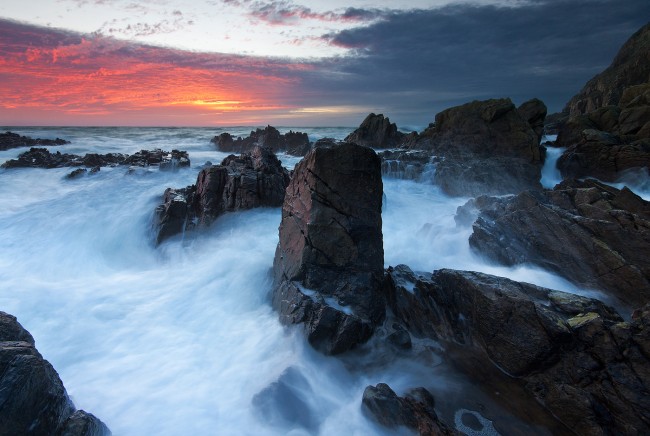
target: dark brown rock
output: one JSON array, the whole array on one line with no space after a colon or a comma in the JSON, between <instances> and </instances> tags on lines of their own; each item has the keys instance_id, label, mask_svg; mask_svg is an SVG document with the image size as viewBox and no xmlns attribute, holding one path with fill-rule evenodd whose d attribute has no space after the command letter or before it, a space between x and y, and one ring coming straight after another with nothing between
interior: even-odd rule
<instances>
[{"instance_id":1,"label":"dark brown rock","mask_svg":"<svg viewBox=\"0 0 650 436\"><path fill-rule=\"evenodd\" d=\"M379 149L395 147L399 146L404 138L404 134L399 132L395 123L390 123L390 119L382 114L377 115L371 112L363 121L359 127L345 138L345 141L351 142L370 147Z\"/></svg>"},{"instance_id":2,"label":"dark brown rock","mask_svg":"<svg viewBox=\"0 0 650 436\"><path fill-rule=\"evenodd\" d=\"M532 128L528 119L532 119L536 126L543 112L539 103L531 102L529 107L524 107L521 114L510 99L496 99L484 101L476 101L448 109L437 114L435 124L420 134L412 147L428 150L439 159L433 180L449 195L468 195L516 193L526 189L541 189L540 178L546 149L539 146L539 136Z\"/></svg>"},{"instance_id":3,"label":"dark brown rock","mask_svg":"<svg viewBox=\"0 0 650 436\"><path fill-rule=\"evenodd\" d=\"M404 266L388 269L389 277L385 289L387 301L394 314L416 335L438 339L451 349L462 349L463 362L457 362L464 370L482 372L483 368L473 368L466 363L472 359L480 365L491 364L505 372L502 377L514 376L523 383L524 391L547 409L571 432L590 434L642 434L648 432L650 425L648 408L650 383L649 356L646 352L650 333L648 328L650 305L636 312L631 323L626 323L610 308L595 300L480 273L448 270L440 270L430 274L414 273ZM502 405L507 408L513 399L507 398Z\"/></svg>"},{"instance_id":4,"label":"dark brown rock","mask_svg":"<svg viewBox=\"0 0 650 436\"><path fill-rule=\"evenodd\" d=\"M412 390L404 397L399 397L386 383L380 383L375 386L368 386L364 391L362 402L363 409L375 420L382 425L389 428L395 428L403 426L417 431L419 435L449 435L458 434L440 421L434 409L435 401L431 393L424 388L416 388Z\"/></svg>"},{"instance_id":5,"label":"dark brown rock","mask_svg":"<svg viewBox=\"0 0 650 436\"><path fill-rule=\"evenodd\" d=\"M23 136L10 132L3 133L0 133L0 151L2 151L14 148L25 147L48 146L55 146L68 144L71 142L59 138L53 139L46 139L34 138Z\"/></svg>"},{"instance_id":6,"label":"dark brown rock","mask_svg":"<svg viewBox=\"0 0 650 436\"><path fill-rule=\"evenodd\" d=\"M476 250L503 264L509 265L532 263L559 274L582 287L603 290L633 307L637 307L650 301L650 203L646 202L626 188L619 190L592 180L582 182L564 181L553 189L542 192L524 192L514 197L504 198L482 199L481 211L473 227L470 244Z\"/></svg>"},{"instance_id":7,"label":"dark brown rock","mask_svg":"<svg viewBox=\"0 0 650 436\"><path fill-rule=\"evenodd\" d=\"M290 131L283 135L275 128L269 125L263 129L257 129L251 132L249 136L245 138L233 138L231 134L227 133L223 133L212 138L211 142L215 144L220 151L229 152L245 153L250 152L257 146L270 149L273 153L283 152L296 156L303 156L310 150L310 144L308 136L306 133Z\"/></svg>"},{"instance_id":8,"label":"dark brown rock","mask_svg":"<svg viewBox=\"0 0 650 436\"><path fill-rule=\"evenodd\" d=\"M87 413L83 419L86 425L82 427L76 424L80 418L80 414L76 412L56 371L40 354L35 347L33 338L17 321L13 316L0 311L0 435L40 434L44 435L53 434L100 436L111 434L108 429L99 419Z\"/></svg>"},{"instance_id":9,"label":"dark brown rock","mask_svg":"<svg viewBox=\"0 0 650 436\"><path fill-rule=\"evenodd\" d=\"M572 116L591 112L608 105L618 105L625 89L632 86L650 82L650 24L647 24L628 39L628 40L621 48L610 66L602 72L587 82L581 91L568 102L563 111L565 113Z\"/></svg>"},{"instance_id":10,"label":"dark brown rock","mask_svg":"<svg viewBox=\"0 0 650 436\"><path fill-rule=\"evenodd\" d=\"M383 277L383 245L381 227L382 184L379 158L372 149L349 143L339 145L314 148L296 167L285 196L279 233L280 239L274 261L275 288L272 305L280 312L280 319L287 324L304 323L308 338L313 346L327 354L338 354L368 339L373 330L384 318L383 304L377 294Z\"/></svg>"},{"instance_id":11,"label":"dark brown rock","mask_svg":"<svg viewBox=\"0 0 650 436\"><path fill-rule=\"evenodd\" d=\"M534 98L521 104L517 109L522 118L526 120L534 131L538 138L538 143L541 142L542 135L544 130L544 123L547 113L547 107L541 100Z\"/></svg>"},{"instance_id":12,"label":"dark brown rock","mask_svg":"<svg viewBox=\"0 0 650 436\"><path fill-rule=\"evenodd\" d=\"M268 148L256 147L250 152L239 156L231 155L225 158L220 165L213 165L203 169L198 174L196 184L182 189L167 188L163 196L163 203L156 208L157 219L155 224L157 236L155 240L159 243L172 236L194 228L208 226L218 217L225 212L250 209L257 207L278 207L282 205L285 189L289 181L289 173L273 153Z\"/></svg>"}]
</instances>

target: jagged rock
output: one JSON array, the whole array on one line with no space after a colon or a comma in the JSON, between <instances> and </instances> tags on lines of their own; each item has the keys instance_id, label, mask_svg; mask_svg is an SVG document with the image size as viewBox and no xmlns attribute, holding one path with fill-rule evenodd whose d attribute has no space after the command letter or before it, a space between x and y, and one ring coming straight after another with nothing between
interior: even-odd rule
<instances>
[{"instance_id":1,"label":"jagged rock","mask_svg":"<svg viewBox=\"0 0 650 436\"><path fill-rule=\"evenodd\" d=\"M627 41L621 48L609 67L589 81L578 94L571 99L564 108L563 112L571 116L589 113L607 105L619 105L620 101L625 89L635 85L646 83L650 81L650 23L644 26L633 35Z\"/></svg>"},{"instance_id":2,"label":"jagged rock","mask_svg":"<svg viewBox=\"0 0 650 436\"><path fill-rule=\"evenodd\" d=\"M285 196L279 233L279 241L274 262L275 289L273 295L273 306L279 311L281 321L286 324L304 323L309 341L316 348L328 354L341 353L368 339L374 329L384 318L384 308L378 293L383 275L383 245L381 229L381 211L383 187L381 178L380 159L372 149L349 143L339 145L313 148L296 167Z\"/></svg>"},{"instance_id":3,"label":"jagged rock","mask_svg":"<svg viewBox=\"0 0 650 436\"><path fill-rule=\"evenodd\" d=\"M155 240L159 243L172 236L194 228L208 226L219 216L225 212L249 209L262 206L277 207L282 205L285 189L289 182L289 173L273 153L268 149L256 146L252 152L238 156L232 155L225 158L220 165L215 165L202 169L198 174L196 184L185 188L177 189L168 188L163 195L163 203L156 208L157 219L155 224L157 235Z\"/></svg>"},{"instance_id":4,"label":"jagged rock","mask_svg":"<svg viewBox=\"0 0 650 436\"><path fill-rule=\"evenodd\" d=\"M494 99L485 101L476 101L448 109L437 114L435 124L420 134L412 145L413 148L428 150L438 158L433 181L450 195L468 195L516 193L526 189L541 189L540 178L546 149L539 146L539 137L530 124L515 107L510 99ZM541 113L537 103L530 103L531 114L525 114L537 123ZM522 109L522 113L528 110L527 106Z\"/></svg>"},{"instance_id":5,"label":"jagged rock","mask_svg":"<svg viewBox=\"0 0 650 436\"><path fill-rule=\"evenodd\" d=\"M0 133L0 151L9 150L7 149L22 147L47 146L53 146L69 144L70 142L66 140L58 138L54 139L44 139L36 138L36 139L7 131L4 133Z\"/></svg>"},{"instance_id":6,"label":"jagged rock","mask_svg":"<svg viewBox=\"0 0 650 436\"><path fill-rule=\"evenodd\" d=\"M433 167L431 162L432 158L429 152L422 150L386 150L379 153L378 154L382 160L382 175L402 179L418 180L423 174L428 169Z\"/></svg>"},{"instance_id":7,"label":"jagged rock","mask_svg":"<svg viewBox=\"0 0 650 436\"><path fill-rule=\"evenodd\" d=\"M274 153L283 152L297 156L303 156L310 150L310 144L308 136L306 133L290 131L283 135L275 128L269 125L263 129L257 129L251 132L249 136L245 138L238 137L235 140L230 133L223 133L212 138L211 142L216 145L219 151L244 153L252 151L257 146L268 148Z\"/></svg>"},{"instance_id":8,"label":"jagged rock","mask_svg":"<svg viewBox=\"0 0 650 436\"><path fill-rule=\"evenodd\" d=\"M190 166L190 161L187 152L176 150L169 152L158 149L150 151L142 150L130 156L118 153L99 154L89 153L83 156L57 152L51 153L47 148L33 148L19 155L17 159L8 160L0 166L4 168L19 168L23 167L40 168L78 167L82 166L94 168L109 166L125 165L142 167L157 166L162 170L170 170Z\"/></svg>"},{"instance_id":9,"label":"jagged rock","mask_svg":"<svg viewBox=\"0 0 650 436\"><path fill-rule=\"evenodd\" d=\"M34 434L58 434L86 436L102 436L111 434L108 428L97 418L82 411L76 411L57 373L47 360L42 357L35 347L34 339L17 321L12 315L0 311L0 434L5 435Z\"/></svg>"},{"instance_id":10,"label":"jagged rock","mask_svg":"<svg viewBox=\"0 0 650 436\"><path fill-rule=\"evenodd\" d=\"M68 179L73 179L78 178L86 174L89 171L85 168L77 168L71 172L65 177Z\"/></svg>"},{"instance_id":11,"label":"jagged rock","mask_svg":"<svg viewBox=\"0 0 650 436\"><path fill-rule=\"evenodd\" d=\"M478 365L491 364L505 372L504 379L513 376L522 381L527 395L534 398L572 432L590 434L643 434L649 431L650 374L647 348L650 335L650 305L636 312L631 323L626 323L610 308L595 300L476 272L438 270L432 274L414 273L404 266L388 269L389 277L385 287L385 296L392 311L415 335L437 339L451 348L463 348L463 361L458 363L464 370L481 372L483 368L472 368L467 362L476 361ZM512 399L504 399L506 407Z\"/></svg>"},{"instance_id":12,"label":"jagged rock","mask_svg":"<svg viewBox=\"0 0 650 436\"><path fill-rule=\"evenodd\" d=\"M403 426L417 431L419 435L452 435L458 433L450 429L440 421L434 409L435 401L431 393L424 388L416 388L412 390L404 397L399 397L386 383L380 383L375 386L368 386L364 391L362 401L363 410L368 412L372 418L382 425L391 428Z\"/></svg>"},{"instance_id":13,"label":"jagged rock","mask_svg":"<svg viewBox=\"0 0 650 436\"><path fill-rule=\"evenodd\" d=\"M522 103L517 109L522 118L527 121L537 136L539 144L542 137L544 129L544 122L547 112L547 106L540 100L535 98Z\"/></svg>"},{"instance_id":14,"label":"jagged rock","mask_svg":"<svg viewBox=\"0 0 650 436\"><path fill-rule=\"evenodd\" d=\"M345 138L345 142L351 142L374 148L388 148L395 147L400 145L405 135L399 132L395 123L390 123L390 119L382 114L377 115L371 112L363 121L359 127Z\"/></svg>"},{"instance_id":15,"label":"jagged rock","mask_svg":"<svg viewBox=\"0 0 650 436\"><path fill-rule=\"evenodd\" d=\"M559 274L581 287L603 290L635 308L650 301L650 203L646 202L626 188L619 190L592 180L581 182L571 180L562 182L553 189L542 192L524 192L511 198L482 198L479 217L474 224L470 242L472 248L503 264L509 265L532 263Z\"/></svg>"}]
</instances>

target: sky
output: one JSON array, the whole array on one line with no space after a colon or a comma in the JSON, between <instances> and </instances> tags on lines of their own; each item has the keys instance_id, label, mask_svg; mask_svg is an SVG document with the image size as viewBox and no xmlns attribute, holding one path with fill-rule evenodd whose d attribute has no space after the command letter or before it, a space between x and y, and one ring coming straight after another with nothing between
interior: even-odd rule
<instances>
[{"instance_id":1,"label":"sky","mask_svg":"<svg viewBox=\"0 0 650 436\"><path fill-rule=\"evenodd\" d=\"M552 112L558 111L589 79L609 65L621 45L650 19L650 0L408 0L396 1L239 0L8 0L0 2L0 125L230 126L239 125L312 126L357 126L369 112L383 113L405 131L426 126L442 109L474 100L510 97L516 105L534 97L541 98Z\"/></svg>"}]
</instances>

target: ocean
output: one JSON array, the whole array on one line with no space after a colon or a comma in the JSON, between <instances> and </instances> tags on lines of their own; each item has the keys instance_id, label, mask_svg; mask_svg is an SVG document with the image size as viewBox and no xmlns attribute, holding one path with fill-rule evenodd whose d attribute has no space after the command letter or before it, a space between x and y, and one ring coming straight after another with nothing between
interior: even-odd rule
<instances>
[{"instance_id":1,"label":"ocean","mask_svg":"<svg viewBox=\"0 0 650 436\"><path fill-rule=\"evenodd\" d=\"M213 128L3 128L36 138L65 138L72 143L48 149L77 154L118 152L131 154L142 149L187 150L193 166L170 173L148 168L129 173L126 167L103 168L98 173L71 180L64 178L72 169L0 169L0 310L13 314L34 336L38 350L55 367L75 405L100 417L116 435L209 435L396 434L373 423L361 411L361 396L366 385L386 382L399 394L419 385L432 390L442 417L464 429L458 413L473 413L486 424L483 434L495 434L489 421L500 427L512 425L539 431L490 403L488 395L450 367L436 342L419 344L429 353L422 360L374 355L372 349L343 358L323 356L309 347L298 327L283 327L270 305L271 271L281 215L279 207L224 214L209 228L190 238L170 240L156 248L152 231L153 213L166 187L183 187L194 183L200 167L208 161L217 164L228 154L217 151L209 139L225 131L237 136L250 134L251 127ZM537 267L501 267L473 253L467 243L472 228L455 226L455 210L468 199L447 197L427 180L417 181L384 178L383 232L386 267L405 263L418 272L446 268L480 271L569 292L598 296ZM300 374L295 386L312 426L294 426L272 411L261 413L252 399L289 369ZM324 137L343 139L353 128L292 128L307 133L312 141ZM551 154L543 171L543 183L551 188L560 178L554 170L556 155ZM24 148L0 152L0 163L17 156ZM292 168L300 158L279 155L285 167Z\"/></svg>"}]
</instances>

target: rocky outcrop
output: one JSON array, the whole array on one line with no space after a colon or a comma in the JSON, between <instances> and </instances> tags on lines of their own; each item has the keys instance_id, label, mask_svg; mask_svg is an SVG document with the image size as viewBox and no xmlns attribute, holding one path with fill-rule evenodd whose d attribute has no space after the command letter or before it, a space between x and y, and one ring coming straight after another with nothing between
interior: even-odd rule
<instances>
[{"instance_id":1,"label":"rocky outcrop","mask_svg":"<svg viewBox=\"0 0 650 436\"><path fill-rule=\"evenodd\" d=\"M125 165L143 167L155 166L163 170L174 170L178 168L191 166L187 152L176 150L169 152L158 149L154 150L142 150L131 155L116 153L101 154L89 153L83 156L58 152L52 153L44 148L31 148L30 150L19 155L17 159L8 160L0 166L4 168L47 168L80 167L96 168L110 166Z\"/></svg>"},{"instance_id":2,"label":"rocky outcrop","mask_svg":"<svg viewBox=\"0 0 650 436\"><path fill-rule=\"evenodd\" d=\"M395 178L403 179L418 180L422 178L425 173L430 172L432 180L434 165L432 161L436 158L432 158L429 152L422 150L386 150L378 153L382 161L382 175Z\"/></svg>"},{"instance_id":3,"label":"rocky outcrop","mask_svg":"<svg viewBox=\"0 0 650 436\"><path fill-rule=\"evenodd\" d=\"M345 138L345 142L351 142L370 147L379 149L396 147L400 145L405 135L399 132L395 123L390 123L390 119L382 114L377 115L371 112L363 121L359 127Z\"/></svg>"},{"instance_id":4,"label":"rocky outcrop","mask_svg":"<svg viewBox=\"0 0 650 436\"><path fill-rule=\"evenodd\" d=\"M280 320L286 324L304 324L308 340L316 348L327 354L341 353L367 340L384 316L384 307L379 296L379 290L383 276L383 251L381 211L383 187L381 177L380 159L372 149L349 143L314 148L296 167L284 199L278 244L274 261L275 288L273 294L273 305L280 314Z\"/></svg>"},{"instance_id":5,"label":"rocky outcrop","mask_svg":"<svg viewBox=\"0 0 650 436\"><path fill-rule=\"evenodd\" d=\"M224 212L249 209L262 206L277 207L282 205L285 189L289 182L289 173L273 153L268 148L256 147L250 152L239 156L231 155L225 158L220 165L213 165L201 170L194 185L179 189L168 188L163 195L163 203L156 208L156 241L159 243L170 237L188 230L209 225Z\"/></svg>"},{"instance_id":6,"label":"rocky outcrop","mask_svg":"<svg viewBox=\"0 0 650 436\"><path fill-rule=\"evenodd\" d=\"M524 192L509 198L482 198L470 201L459 213L461 217L476 205L480 211L474 224L470 244L474 249L496 261L508 265L532 263L559 274L581 287L602 290L633 307L638 307L650 301L650 203L646 202L626 188L619 190L592 180L582 181L563 181L553 189L542 192Z\"/></svg>"},{"instance_id":7,"label":"rocky outcrop","mask_svg":"<svg viewBox=\"0 0 650 436\"><path fill-rule=\"evenodd\" d=\"M257 146L268 148L274 153L283 152L296 156L303 156L310 150L310 144L308 136L306 133L290 131L283 135L275 128L269 125L263 129L257 129L251 132L249 136L245 138L233 138L232 135L226 132L212 138L211 142L216 145L220 151L229 152L245 153L251 151Z\"/></svg>"},{"instance_id":8,"label":"rocky outcrop","mask_svg":"<svg viewBox=\"0 0 650 436\"><path fill-rule=\"evenodd\" d=\"M590 113L608 105L619 105L625 89L632 86L650 82L650 23L644 26L632 36L621 48L610 66L605 70L590 80L577 95L572 98L564 108L563 112L571 116Z\"/></svg>"},{"instance_id":9,"label":"rocky outcrop","mask_svg":"<svg viewBox=\"0 0 650 436\"><path fill-rule=\"evenodd\" d=\"M527 121L537 136L539 144L542 137L544 129L544 123L547 113L547 107L540 99L535 98L522 103L517 109L517 110L523 119Z\"/></svg>"},{"instance_id":10,"label":"rocky outcrop","mask_svg":"<svg viewBox=\"0 0 650 436\"><path fill-rule=\"evenodd\" d=\"M423 132L409 144L410 148L429 150L439 161L436 166L434 180L447 194L461 196L474 196L482 194L501 194L516 193L526 189L541 189L540 178L546 150L539 145L539 123L543 118L543 104L537 100L524 103L518 111L510 99L494 99L485 101L476 101L448 109L437 114L435 124Z\"/></svg>"},{"instance_id":11,"label":"rocky outcrop","mask_svg":"<svg viewBox=\"0 0 650 436\"><path fill-rule=\"evenodd\" d=\"M556 164L565 178L595 177L607 181L616 181L628 171L636 169L650 169L650 83L625 89L619 105L602 107L590 113L569 118L559 132L556 144L567 148Z\"/></svg>"},{"instance_id":12,"label":"rocky outcrop","mask_svg":"<svg viewBox=\"0 0 650 436\"><path fill-rule=\"evenodd\" d=\"M25 147L48 146L55 146L69 144L70 142L66 140L58 138L54 139L44 139L36 138L36 139L7 131L4 133L0 133L0 151L2 151L14 148Z\"/></svg>"},{"instance_id":13,"label":"rocky outcrop","mask_svg":"<svg viewBox=\"0 0 650 436\"><path fill-rule=\"evenodd\" d=\"M34 434L59 434L73 436L102 436L111 434L108 428L93 415L81 410L76 411L57 373L47 360L42 357L35 347L34 338L17 321L13 316L0 311L0 434L5 435Z\"/></svg>"},{"instance_id":14,"label":"rocky outcrop","mask_svg":"<svg viewBox=\"0 0 650 436\"><path fill-rule=\"evenodd\" d=\"M476 361L479 366L492 365L501 370L503 379L514 377L523 383L525 395L534 398L572 432L588 434L641 434L650 431L649 395L650 381L648 344L650 339L650 305L636 312L631 322L626 323L612 310L599 301L476 272L440 270L431 274L413 273L406 265L388 269L389 277L385 287L385 296L392 311L415 335L433 338L442 342L450 350L461 349L463 360L456 363L466 371L474 371L469 362ZM516 399L508 398L503 400L506 407Z\"/></svg>"},{"instance_id":15,"label":"rocky outcrop","mask_svg":"<svg viewBox=\"0 0 650 436\"><path fill-rule=\"evenodd\" d=\"M415 388L408 392L405 397L399 397L386 383L380 383L375 386L368 386L364 391L362 401L363 410L367 413L376 421L382 425L391 428L395 428L403 426L417 431L419 435L448 435L459 434L449 428L439 420L434 409L435 401L431 393L424 388Z\"/></svg>"}]
</instances>

